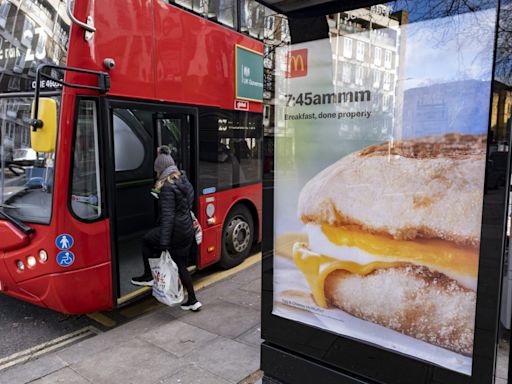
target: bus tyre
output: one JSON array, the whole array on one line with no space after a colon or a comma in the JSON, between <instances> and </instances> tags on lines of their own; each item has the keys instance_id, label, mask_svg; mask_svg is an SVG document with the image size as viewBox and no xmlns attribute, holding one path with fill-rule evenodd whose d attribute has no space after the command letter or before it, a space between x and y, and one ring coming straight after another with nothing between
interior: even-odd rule
<instances>
[{"instance_id":1,"label":"bus tyre","mask_svg":"<svg viewBox=\"0 0 512 384\"><path fill-rule=\"evenodd\" d=\"M253 219L249 209L242 205L237 205L232 208L227 217L223 228L222 239L222 251L221 258L219 263L222 268L231 268L240 264L246 259L250 252L253 242L254 234Z\"/></svg>"}]
</instances>

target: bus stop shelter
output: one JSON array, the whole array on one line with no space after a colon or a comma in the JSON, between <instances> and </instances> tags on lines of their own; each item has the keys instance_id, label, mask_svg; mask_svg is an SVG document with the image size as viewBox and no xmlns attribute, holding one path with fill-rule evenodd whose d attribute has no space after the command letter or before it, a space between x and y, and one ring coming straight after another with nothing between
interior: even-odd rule
<instances>
[{"instance_id":1,"label":"bus stop shelter","mask_svg":"<svg viewBox=\"0 0 512 384\"><path fill-rule=\"evenodd\" d=\"M265 54L266 109L269 113L265 148L271 148L273 166L265 170L264 198L262 324L262 367L265 383L506 383L508 376L511 307L508 259L510 168L509 146L512 115L512 66L511 1L458 2L450 0L402 2L356 1L258 1L278 13L272 16Z\"/></svg>"}]
</instances>

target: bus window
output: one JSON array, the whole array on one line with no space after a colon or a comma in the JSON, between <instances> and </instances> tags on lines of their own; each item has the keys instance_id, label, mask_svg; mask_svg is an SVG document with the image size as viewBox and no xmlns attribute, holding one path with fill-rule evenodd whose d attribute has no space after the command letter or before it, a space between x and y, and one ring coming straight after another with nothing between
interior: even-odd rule
<instances>
[{"instance_id":1,"label":"bus window","mask_svg":"<svg viewBox=\"0 0 512 384\"><path fill-rule=\"evenodd\" d=\"M99 157L98 150L97 114L95 100L80 100L78 107L78 116L77 120L74 140L72 177L71 194L71 207L74 214L79 218L85 220L94 220L102 216L101 207L102 201L100 185Z\"/></svg>"},{"instance_id":2,"label":"bus window","mask_svg":"<svg viewBox=\"0 0 512 384\"><path fill-rule=\"evenodd\" d=\"M251 36L258 39L263 39L263 29L265 14L265 7L260 4L254 0L240 0L240 31L247 33Z\"/></svg>"},{"instance_id":3,"label":"bus window","mask_svg":"<svg viewBox=\"0 0 512 384\"><path fill-rule=\"evenodd\" d=\"M220 23L232 28L235 28L236 24L236 0L210 0L209 2L208 9L209 15L213 15L210 17Z\"/></svg>"},{"instance_id":4,"label":"bus window","mask_svg":"<svg viewBox=\"0 0 512 384\"><path fill-rule=\"evenodd\" d=\"M144 145L134 132L129 124L120 115L120 111L116 110L113 115L114 140L115 168L116 172L132 170L139 168L142 164L144 160L145 152Z\"/></svg>"},{"instance_id":5,"label":"bus window","mask_svg":"<svg viewBox=\"0 0 512 384\"><path fill-rule=\"evenodd\" d=\"M175 0L175 3L189 9L192 9L192 0Z\"/></svg>"},{"instance_id":6,"label":"bus window","mask_svg":"<svg viewBox=\"0 0 512 384\"><path fill-rule=\"evenodd\" d=\"M202 15L203 15L207 12L208 6L208 0L175 0L175 3L183 7L194 11Z\"/></svg>"},{"instance_id":7,"label":"bus window","mask_svg":"<svg viewBox=\"0 0 512 384\"><path fill-rule=\"evenodd\" d=\"M158 131L158 141L159 145L166 145L170 147L171 151L171 155L179 169L184 169L182 154L182 120L177 118L175 119L167 118L162 119L157 119Z\"/></svg>"},{"instance_id":8,"label":"bus window","mask_svg":"<svg viewBox=\"0 0 512 384\"><path fill-rule=\"evenodd\" d=\"M200 141L199 158L200 162L199 177L200 190L215 187L219 191L261 182L262 164L262 119L261 114L233 111L217 111L205 108L200 115Z\"/></svg>"},{"instance_id":9,"label":"bus window","mask_svg":"<svg viewBox=\"0 0 512 384\"><path fill-rule=\"evenodd\" d=\"M153 177L153 155L154 135L153 131L154 117L154 112L146 110L122 108L116 108L112 110L112 121L115 167L115 174L116 182L122 183L137 180L143 180Z\"/></svg>"}]
</instances>

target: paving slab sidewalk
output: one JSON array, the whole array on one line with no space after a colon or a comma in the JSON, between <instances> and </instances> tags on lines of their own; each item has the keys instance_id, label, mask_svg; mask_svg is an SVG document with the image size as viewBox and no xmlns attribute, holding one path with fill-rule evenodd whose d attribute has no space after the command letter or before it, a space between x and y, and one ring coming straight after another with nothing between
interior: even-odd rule
<instances>
[{"instance_id":1,"label":"paving slab sidewalk","mask_svg":"<svg viewBox=\"0 0 512 384\"><path fill-rule=\"evenodd\" d=\"M260 331L261 267L258 263L197 293L204 307L200 312L194 313L182 310L178 307L161 307L128 323L89 339L0 372L0 384L53 384L57 383L74 384L129 384L234 384L238 383L249 384L256 383L260 376L257 372L260 361Z\"/></svg>"}]
</instances>

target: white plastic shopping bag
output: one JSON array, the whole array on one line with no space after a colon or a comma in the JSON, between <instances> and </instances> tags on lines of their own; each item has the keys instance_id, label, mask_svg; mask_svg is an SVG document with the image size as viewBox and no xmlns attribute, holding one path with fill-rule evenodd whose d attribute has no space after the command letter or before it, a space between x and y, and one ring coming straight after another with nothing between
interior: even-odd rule
<instances>
[{"instance_id":1,"label":"white plastic shopping bag","mask_svg":"<svg viewBox=\"0 0 512 384\"><path fill-rule=\"evenodd\" d=\"M183 287L179 278L178 269L169 252L167 251L163 251L160 258L149 259L150 266L154 281L152 293L155 298L162 303L170 306L178 304L183 301L184 297Z\"/></svg>"}]
</instances>

